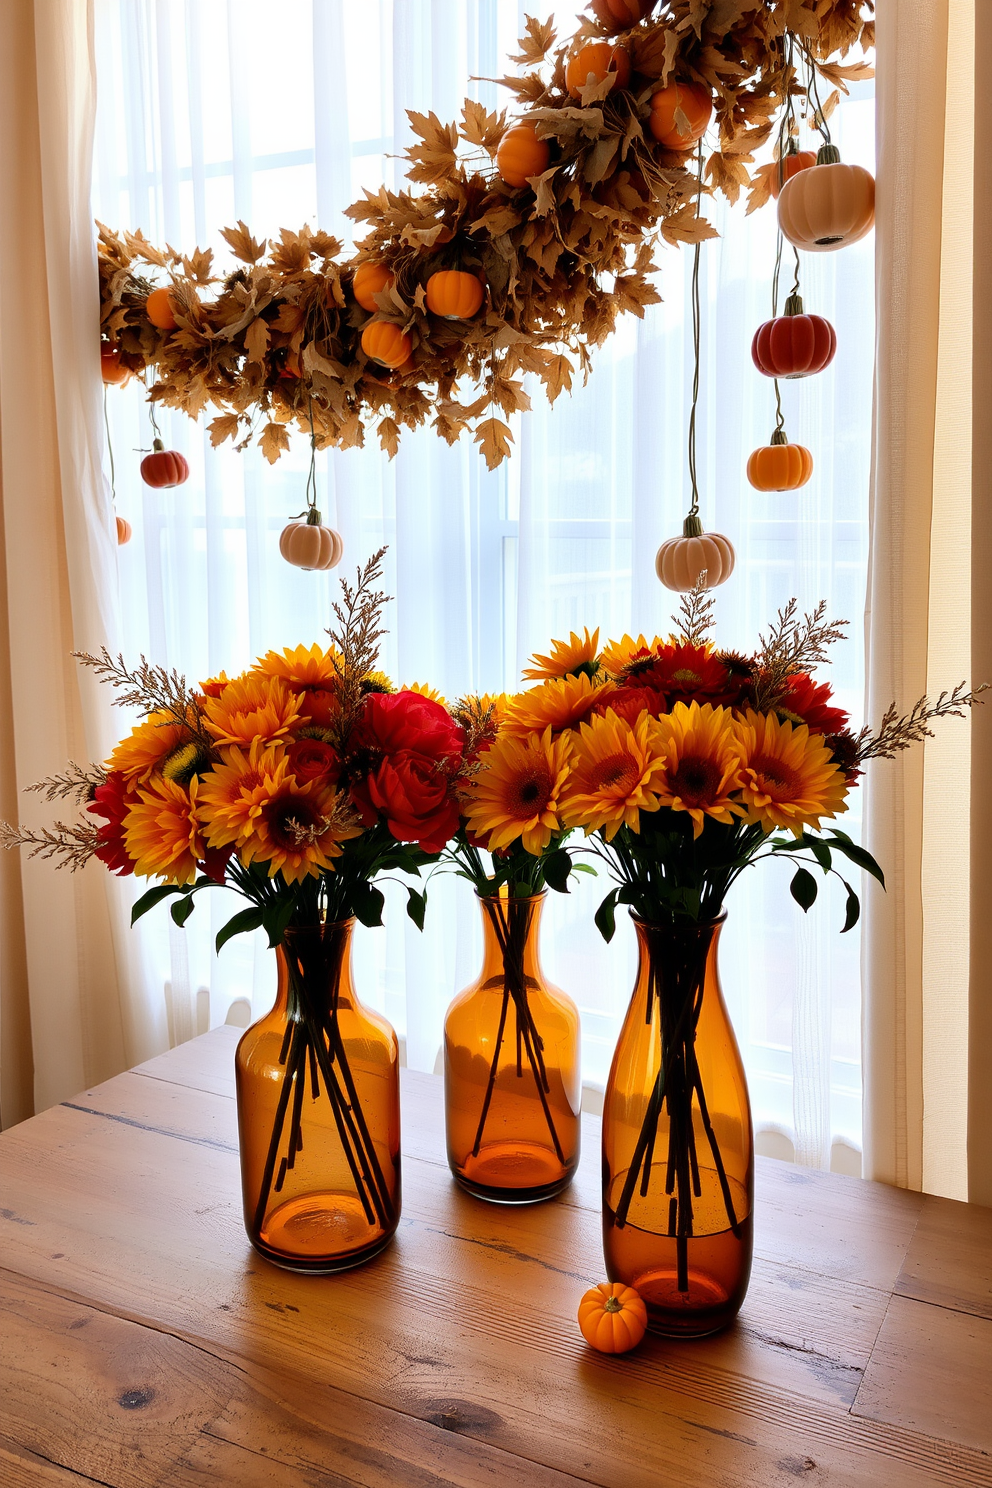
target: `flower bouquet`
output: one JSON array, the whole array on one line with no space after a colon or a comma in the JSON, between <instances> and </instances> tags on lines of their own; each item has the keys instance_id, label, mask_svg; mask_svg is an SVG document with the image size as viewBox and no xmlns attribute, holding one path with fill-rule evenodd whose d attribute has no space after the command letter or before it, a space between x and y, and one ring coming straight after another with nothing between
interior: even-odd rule
<instances>
[{"instance_id":1,"label":"flower bouquet","mask_svg":"<svg viewBox=\"0 0 992 1488\"><path fill-rule=\"evenodd\" d=\"M118 700L146 714L103 766L71 769L36 786L48 797L84 800L91 821L36 831L3 827L3 841L77 869L95 855L115 872L159 879L134 905L131 922L169 898L174 922L185 925L202 890L225 884L250 902L217 934L217 949L236 934L263 927L277 952L279 979L276 1007L240 1041L237 1068L245 1222L251 1241L267 1258L296 1269L327 1271L365 1259L390 1240L400 1217L400 1169L397 1040L388 1022L360 1006L351 983L350 944L354 921L380 925L383 896L372 880L394 869L415 875L442 850L460 818L453 785L462 767L463 732L440 704L416 688L396 692L376 667L384 595L375 589L381 573L379 552L344 592L329 646L270 652L239 677L220 676L191 689L176 673L142 663L134 672L107 654L79 657L118 690ZM425 896L410 885L407 910L422 927Z\"/></svg>"}]
</instances>

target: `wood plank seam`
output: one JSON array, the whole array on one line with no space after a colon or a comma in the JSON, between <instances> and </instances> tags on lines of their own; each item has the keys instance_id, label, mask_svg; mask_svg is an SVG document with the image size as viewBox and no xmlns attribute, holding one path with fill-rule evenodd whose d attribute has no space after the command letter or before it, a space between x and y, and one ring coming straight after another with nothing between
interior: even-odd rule
<instances>
[{"instance_id":1,"label":"wood plank seam","mask_svg":"<svg viewBox=\"0 0 992 1488\"><path fill-rule=\"evenodd\" d=\"M25 1462L29 1460L44 1463L63 1476L66 1482L76 1481L80 1483L94 1484L98 1488L117 1488L117 1485L108 1483L103 1479L96 1478L76 1468L71 1469L39 1452L15 1442L4 1434L0 1434L0 1450L12 1457Z\"/></svg>"}]
</instances>

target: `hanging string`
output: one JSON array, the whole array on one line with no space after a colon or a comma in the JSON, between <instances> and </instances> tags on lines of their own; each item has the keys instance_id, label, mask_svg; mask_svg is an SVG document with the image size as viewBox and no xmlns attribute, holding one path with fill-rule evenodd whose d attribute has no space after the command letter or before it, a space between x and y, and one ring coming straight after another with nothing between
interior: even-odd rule
<instances>
[{"instance_id":1,"label":"hanging string","mask_svg":"<svg viewBox=\"0 0 992 1488\"><path fill-rule=\"evenodd\" d=\"M308 389L308 416L310 432L310 462L306 487L306 512L308 525L319 525L321 515L317 509L316 448L315 431L312 410L312 396Z\"/></svg>"},{"instance_id":2,"label":"hanging string","mask_svg":"<svg viewBox=\"0 0 992 1488\"><path fill-rule=\"evenodd\" d=\"M698 519L699 501L696 460L696 418L700 378L700 308L699 277L701 244L697 241L694 247L694 253L691 288L694 369L691 407L688 430L688 463L691 486L691 501L688 517ZM696 212L697 220L700 215L703 169L703 142L700 138L697 148L697 195Z\"/></svg>"},{"instance_id":3,"label":"hanging string","mask_svg":"<svg viewBox=\"0 0 992 1488\"><path fill-rule=\"evenodd\" d=\"M109 421L108 402L108 386L104 383L103 394L103 406L108 455L109 459L111 480L112 502L116 507L116 493L115 466Z\"/></svg>"},{"instance_id":4,"label":"hanging string","mask_svg":"<svg viewBox=\"0 0 992 1488\"><path fill-rule=\"evenodd\" d=\"M820 133L824 141L828 145L832 143L830 128L822 107L819 96L817 80L817 71L808 44L803 44L802 49L807 68L807 95L813 104L814 110L811 122L812 127Z\"/></svg>"}]
</instances>

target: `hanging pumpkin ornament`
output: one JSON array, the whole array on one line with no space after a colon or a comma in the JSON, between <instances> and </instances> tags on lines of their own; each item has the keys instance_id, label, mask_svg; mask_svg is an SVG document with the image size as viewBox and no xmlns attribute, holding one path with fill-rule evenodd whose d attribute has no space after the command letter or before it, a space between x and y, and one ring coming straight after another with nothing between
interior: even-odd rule
<instances>
[{"instance_id":1,"label":"hanging pumpkin ornament","mask_svg":"<svg viewBox=\"0 0 992 1488\"><path fill-rule=\"evenodd\" d=\"M459 270L437 271L428 278L426 289L426 301L428 309L433 313L449 320L468 319L475 315L482 305L485 292L482 282L474 274Z\"/></svg>"},{"instance_id":2,"label":"hanging pumpkin ornament","mask_svg":"<svg viewBox=\"0 0 992 1488\"><path fill-rule=\"evenodd\" d=\"M773 198L777 199L785 183L801 171L812 168L817 162L817 153L811 150L798 150L791 138L789 149L776 163L778 168L770 174L770 188Z\"/></svg>"},{"instance_id":3,"label":"hanging pumpkin ornament","mask_svg":"<svg viewBox=\"0 0 992 1488\"><path fill-rule=\"evenodd\" d=\"M100 353L102 381L106 384L118 385L124 383L128 378L130 374L128 369L122 365L120 348L103 342Z\"/></svg>"},{"instance_id":4,"label":"hanging pumpkin ornament","mask_svg":"<svg viewBox=\"0 0 992 1488\"><path fill-rule=\"evenodd\" d=\"M148 318L155 327L163 330L170 331L177 328L177 322L174 316L170 291L166 288L158 288L149 293L145 302L145 310Z\"/></svg>"},{"instance_id":5,"label":"hanging pumpkin ornament","mask_svg":"<svg viewBox=\"0 0 992 1488\"><path fill-rule=\"evenodd\" d=\"M590 82L599 84L612 75L611 91L626 88L630 78L630 58L625 48L606 42L589 42L573 53L566 66L565 79L567 92L572 98L579 99L583 88Z\"/></svg>"},{"instance_id":6,"label":"hanging pumpkin ornament","mask_svg":"<svg viewBox=\"0 0 992 1488\"><path fill-rule=\"evenodd\" d=\"M699 83L673 82L652 94L648 124L653 137L666 148L674 150L687 150L703 136L711 118L713 106L712 96L708 88Z\"/></svg>"},{"instance_id":7,"label":"hanging pumpkin ornament","mask_svg":"<svg viewBox=\"0 0 992 1488\"><path fill-rule=\"evenodd\" d=\"M755 489L765 492L780 492L798 489L808 482L813 470L813 458L811 452L804 446L789 443L784 429L777 427L771 437L770 444L754 451L749 458L747 465L747 478Z\"/></svg>"},{"instance_id":8,"label":"hanging pumpkin ornament","mask_svg":"<svg viewBox=\"0 0 992 1488\"><path fill-rule=\"evenodd\" d=\"M116 515L116 524L117 542L119 546L127 544L131 539L133 530L131 523L119 515Z\"/></svg>"},{"instance_id":9,"label":"hanging pumpkin ornament","mask_svg":"<svg viewBox=\"0 0 992 1488\"><path fill-rule=\"evenodd\" d=\"M778 221L783 234L795 247L812 252L833 251L860 240L869 232L874 223L875 183L871 174L861 166L841 164L839 150L829 141L819 148L816 165L795 175L784 184L778 199Z\"/></svg>"},{"instance_id":10,"label":"hanging pumpkin ornament","mask_svg":"<svg viewBox=\"0 0 992 1488\"><path fill-rule=\"evenodd\" d=\"M654 8L657 0L591 0L591 8L601 23L612 31L629 28L648 16Z\"/></svg>"},{"instance_id":11,"label":"hanging pumpkin ornament","mask_svg":"<svg viewBox=\"0 0 992 1488\"><path fill-rule=\"evenodd\" d=\"M547 140L538 139L534 124L527 120L510 127L502 137L496 153L496 167L503 182L514 188L522 188L528 185L529 178L542 174L548 167L550 159L550 147Z\"/></svg>"},{"instance_id":12,"label":"hanging pumpkin ornament","mask_svg":"<svg viewBox=\"0 0 992 1488\"><path fill-rule=\"evenodd\" d=\"M179 451L166 450L162 438L156 437L153 441L152 453L145 456L140 465L141 477L145 484L156 489L172 488L185 483L189 476L189 466L187 460Z\"/></svg>"},{"instance_id":13,"label":"hanging pumpkin ornament","mask_svg":"<svg viewBox=\"0 0 992 1488\"><path fill-rule=\"evenodd\" d=\"M361 338L362 350L370 359L392 369L402 367L411 357L413 348L410 337L395 323L387 321L372 321L364 328Z\"/></svg>"},{"instance_id":14,"label":"hanging pumpkin ornament","mask_svg":"<svg viewBox=\"0 0 992 1488\"><path fill-rule=\"evenodd\" d=\"M352 282L352 292L357 303L366 311L373 312L379 309L374 296L391 288L395 282L395 275L382 263L368 262L359 265L354 274Z\"/></svg>"},{"instance_id":15,"label":"hanging pumpkin ornament","mask_svg":"<svg viewBox=\"0 0 992 1488\"><path fill-rule=\"evenodd\" d=\"M757 369L766 376L796 379L820 372L833 360L837 345L836 333L831 323L821 316L805 314L801 295L794 293L785 300L784 313L762 324L755 333L751 348L752 359Z\"/></svg>"},{"instance_id":16,"label":"hanging pumpkin ornament","mask_svg":"<svg viewBox=\"0 0 992 1488\"><path fill-rule=\"evenodd\" d=\"M699 500L696 464L696 420L700 375L700 307L699 284L700 245L698 241L694 247L691 296L694 364L692 399L688 430L688 464L691 486L691 504L683 525L683 535L666 540L657 551L655 566L658 578L669 589L684 592L694 588L705 578L704 587L711 588L723 583L732 574L735 563L735 551L729 539L719 533L705 533L698 514ZM697 146L697 216L702 190L703 152L701 141Z\"/></svg>"},{"instance_id":17,"label":"hanging pumpkin ornament","mask_svg":"<svg viewBox=\"0 0 992 1488\"><path fill-rule=\"evenodd\" d=\"M300 516L306 519L296 519L288 523L281 532L279 540L279 550L284 559L292 565L308 571L330 569L340 562L343 552L343 540L335 530L321 524L320 513L314 506Z\"/></svg>"}]
</instances>

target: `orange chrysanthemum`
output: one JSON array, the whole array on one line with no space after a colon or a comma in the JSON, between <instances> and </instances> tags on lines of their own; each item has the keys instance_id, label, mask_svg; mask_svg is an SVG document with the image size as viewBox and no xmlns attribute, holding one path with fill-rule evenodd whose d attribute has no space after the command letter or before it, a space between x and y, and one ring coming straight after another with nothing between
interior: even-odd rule
<instances>
[{"instance_id":1,"label":"orange chrysanthemum","mask_svg":"<svg viewBox=\"0 0 992 1488\"><path fill-rule=\"evenodd\" d=\"M288 759L280 746L266 748L256 738L247 754L234 745L221 749L222 761L200 780L198 795L199 815L208 847L218 848L244 840L251 833L264 805L284 782L288 769Z\"/></svg>"},{"instance_id":2,"label":"orange chrysanthemum","mask_svg":"<svg viewBox=\"0 0 992 1488\"><path fill-rule=\"evenodd\" d=\"M545 680L577 675L584 673L591 677L599 670L598 651L599 629L591 634L586 627L581 637L575 632L571 633L568 642L553 640L550 656L535 654L531 659L533 666L523 671L523 678L531 680Z\"/></svg>"},{"instance_id":3,"label":"orange chrysanthemum","mask_svg":"<svg viewBox=\"0 0 992 1488\"><path fill-rule=\"evenodd\" d=\"M606 695L605 687L613 688L611 683L598 687L591 678L584 674L548 680L541 685L515 695L507 703L503 726L506 732L518 736L541 732L550 726L555 735L566 729L574 728L589 716L595 704Z\"/></svg>"},{"instance_id":4,"label":"orange chrysanthemum","mask_svg":"<svg viewBox=\"0 0 992 1488\"><path fill-rule=\"evenodd\" d=\"M806 725L796 726L773 715L758 714L749 709L743 719L734 722L741 758L742 798L747 810L746 820L761 824L765 831L787 827L798 838L807 827L818 827L821 817L831 817L846 809L847 779L833 759L823 736L811 733Z\"/></svg>"},{"instance_id":5,"label":"orange chrysanthemum","mask_svg":"<svg viewBox=\"0 0 992 1488\"><path fill-rule=\"evenodd\" d=\"M198 777L194 776L187 789L172 781L157 776L138 791L138 801L132 805L125 820L124 839L128 855L134 861L136 875L155 876L179 884L192 883L196 876L198 863L204 860L205 847L197 814Z\"/></svg>"},{"instance_id":6,"label":"orange chrysanthemum","mask_svg":"<svg viewBox=\"0 0 992 1488\"><path fill-rule=\"evenodd\" d=\"M738 740L730 710L694 703L676 703L671 713L659 718L656 725L658 742L665 755L663 769L652 783L661 804L677 811L687 811L692 818L694 839L702 833L707 816L729 825L741 812L731 798L741 784Z\"/></svg>"},{"instance_id":7,"label":"orange chrysanthemum","mask_svg":"<svg viewBox=\"0 0 992 1488\"><path fill-rule=\"evenodd\" d=\"M609 842L623 824L639 831L640 811L656 811L660 805L657 793L665 762L663 749L659 746L656 722L644 713L633 726L609 710L583 724L573 739L572 769L562 813L566 826L584 826L587 835L600 828Z\"/></svg>"},{"instance_id":8,"label":"orange chrysanthemum","mask_svg":"<svg viewBox=\"0 0 992 1488\"><path fill-rule=\"evenodd\" d=\"M550 726L539 737L519 738L502 733L480 757L480 769L470 777L462 797L469 830L475 838L486 838L489 850L503 849L519 839L526 852L538 856L561 828L558 805L568 776L569 738L553 739Z\"/></svg>"},{"instance_id":9,"label":"orange chrysanthemum","mask_svg":"<svg viewBox=\"0 0 992 1488\"><path fill-rule=\"evenodd\" d=\"M131 734L117 744L107 763L108 770L120 772L129 779L144 781L154 773L162 769L166 761L178 749L193 739L191 732L175 721L170 713L161 711L153 713L133 728Z\"/></svg>"},{"instance_id":10,"label":"orange chrysanthemum","mask_svg":"<svg viewBox=\"0 0 992 1488\"><path fill-rule=\"evenodd\" d=\"M271 650L257 661L253 671L263 676L282 678L291 690L300 696L299 710L303 722L320 727L328 727L338 711L337 692L339 673L335 665L335 659L340 665L340 654L333 646L326 649L315 643L309 647L302 645L279 652Z\"/></svg>"},{"instance_id":11,"label":"orange chrysanthemum","mask_svg":"<svg viewBox=\"0 0 992 1488\"><path fill-rule=\"evenodd\" d=\"M205 724L219 744L250 745L256 739L266 745L284 742L293 727L301 724L299 698L282 678L269 676L258 672L250 672L232 680L217 698L206 698L204 705Z\"/></svg>"},{"instance_id":12,"label":"orange chrysanthemum","mask_svg":"<svg viewBox=\"0 0 992 1488\"><path fill-rule=\"evenodd\" d=\"M266 865L269 878L280 872L287 882L297 882L333 867L333 859L340 856L344 840L361 834L361 830L343 797L315 780L300 786L290 775L275 786L253 821L253 832L240 844L239 851L243 863L259 862Z\"/></svg>"}]
</instances>

